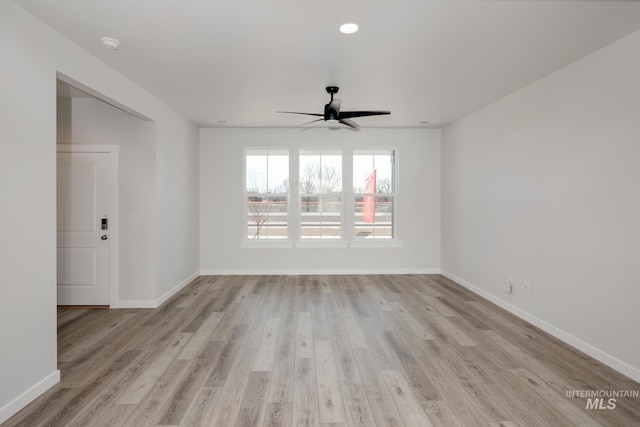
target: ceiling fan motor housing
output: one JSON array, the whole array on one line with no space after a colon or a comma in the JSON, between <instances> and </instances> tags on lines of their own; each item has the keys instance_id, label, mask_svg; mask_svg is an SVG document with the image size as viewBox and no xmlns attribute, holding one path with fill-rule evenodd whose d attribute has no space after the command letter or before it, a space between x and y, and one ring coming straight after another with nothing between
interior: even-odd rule
<instances>
[{"instance_id":1,"label":"ceiling fan motor housing","mask_svg":"<svg viewBox=\"0 0 640 427\"><path fill-rule=\"evenodd\" d=\"M338 120L339 113L336 109L331 107L331 103L325 105L324 118L326 120Z\"/></svg>"}]
</instances>

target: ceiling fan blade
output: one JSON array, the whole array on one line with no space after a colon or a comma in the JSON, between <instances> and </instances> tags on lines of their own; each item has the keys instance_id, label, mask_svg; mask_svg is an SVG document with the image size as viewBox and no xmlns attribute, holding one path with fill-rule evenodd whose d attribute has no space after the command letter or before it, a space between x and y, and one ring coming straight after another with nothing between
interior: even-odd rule
<instances>
[{"instance_id":1,"label":"ceiling fan blade","mask_svg":"<svg viewBox=\"0 0 640 427\"><path fill-rule=\"evenodd\" d=\"M389 115L391 111L344 111L339 114L340 118L346 118L361 117L365 116L384 115Z\"/></svg>"},{"instance_id":2,"label":"ceiling fan blade","mask_svg":"<svg viewBox=\"0 0 640 427\"><path fill-rule=\"evenodd\" d=\"M315 122L323 121L325 119L323 118L318 118L320 119L313 120L302 124L297 126L297 127L301 127Z\"/></svg>"},{"instance_id":3,"label":"ceiling fan blade","mask_svg":"<svg viewBox=\"0 0 640 427\"><path fill-rule=\"evenodd\" d=\"M360 128L358 124L353 121L349 119L343 118L341 118L338 120L340 124L341 123L346 125L357 131L361 129Z\"/></svg>"},{"instance_id":4,"label":"ceiling fan blade","mask_svg":"<svg viewBox=\"0 0 640 427\"><path fill-rule=\"evenodd\" d=\"M276 111L276 113L286 113L293 114L308 115L322 117L324 117L324 114L316 113L295 112L292 111Z\"/></svg>"}]
</instances>

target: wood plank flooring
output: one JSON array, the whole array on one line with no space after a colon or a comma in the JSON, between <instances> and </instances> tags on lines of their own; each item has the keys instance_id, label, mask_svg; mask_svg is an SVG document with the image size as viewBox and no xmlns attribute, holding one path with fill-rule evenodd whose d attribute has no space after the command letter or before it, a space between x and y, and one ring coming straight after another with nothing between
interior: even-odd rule
<instances>
[{"instance_id":1,"label":"wood plank flooring","mask_svg":"<svg viewBox=\"0 0 640 427\"><path fill-rule=\"evenodd\" d=\"M201 276L158 309L120 309L58 308L58 346L62 381L6 422L3 426L313 426L317 427L458 426L640 426L640 397L617 397L614 409L587 408L588 398L567 396L567 391L639 391L640 385L616 372L439 275Z\"/></svg>"}]
</instances>

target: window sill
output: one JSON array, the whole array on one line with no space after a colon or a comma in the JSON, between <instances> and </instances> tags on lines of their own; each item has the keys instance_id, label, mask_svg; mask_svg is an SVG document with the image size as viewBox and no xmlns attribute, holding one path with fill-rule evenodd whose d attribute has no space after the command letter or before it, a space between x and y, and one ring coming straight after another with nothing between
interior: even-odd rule
<instances>
[{"instance_id":1,"label":"window sill","mask_svg":"<svg viewBox=\"0 0 640 427\"><path fill-rule=\"evenodd\" d=\"M398 248L402 247L402 242L395 240L362 239L349 242L344 240L332 239L322 240L324 239L312 239L293 242L289 240L275 240L261 239L259 240L246 240L240 243L240 247L244 249L266 249L289 248L311 249L326 248Z\"/></svg>"}]
</instances>

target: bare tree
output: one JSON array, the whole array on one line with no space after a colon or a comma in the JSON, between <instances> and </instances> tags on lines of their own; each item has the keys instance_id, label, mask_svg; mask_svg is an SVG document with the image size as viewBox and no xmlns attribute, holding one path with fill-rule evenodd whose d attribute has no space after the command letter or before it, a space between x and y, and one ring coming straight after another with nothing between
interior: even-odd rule
<instances>
[{"instance_id":1,"label":"bare tree","mask_svg":"<svg viewBox=\"0 0 640 427\"><path fill-rule=\"evenodd\" d=\"M260 233L261 229L268 220L268 212L269 208L268 204L266 200L263 199L258 201L249 201L249 220L256 225L256 231L252 239L256 239L260 238Z\"/></svg>"},{"instance_id":2,"label":"bare tree","mask_svg":"<svg viewBox=\"0 0 640 427\"><path fill-rule=\"evenodd\" d=\"M324 164L321 167L319 163L309 163L305 168L302 174L300 184L300 190L301 194L314 194L331 193L340 190L341 174L334 165Z\"/></svg>"},{"instance_id":3,"label":"bare tree","mask_svg":"<svg viewBox=\"0 0 640 427\"><path fill-rule=\"evenodd\" d=\"M384 179L379 179L377 183L377 193L381 193L388 194L392 192L391 180L388 178L382 178Z\"/></svg>"},{"instance_id":4,"label":"bare tree","mask_svg":"<svg viewBox=\"0 0 640 427\"><path fill-rule=\"evenodd\" d=\"M340 186L341 180L341 174L335 166L327 164L324 164L320 175L319 180L321 182L320 189L320 193L332 193L337 191L335 190L341 190Z\"/></svg>"},{"instance_id":5,"label":"bare tree","mask_svg":"<svg viewBox=\"0 0 640 427\"><path fill-rule=\"evenodd\" d=\"M300 182L300 194L303 195L332 193L341 191L341 173L335 166L327 164L313 163L307 164L302 172ZM301 201L304 205L307 212L309 212L311 203L316 200L321 204L321 198L305 196L301 196ZM321 205L317 209L322 210Z\"/></svg>"},{"instance_id":6,"label":"bare tree","mask_svg":"<svg viewBox=\"0 0 640 427\"><path fill-rule=\"evenodd\" d=\"M310 163L312 164L307 164L302 174L300 184L300 190L301 194L312 194L317 192L318 181L319 175L319 165L314 163Z\"/></svg>"},{"instance_id":7,"label":"bare tree","mask_svg":"<svg viewBox=\"0 0 640 427\"><path fill-rule=\"evenodd\" d=\"M300 182L300 191L301 195L308 194L314 194L317 190L317 184L319 164L311 163L311 164L307 164L302 174ZM310 204L313 198L309 197L301 196L301 203L304 204L306 213L310 211Z\"/></svg>"}]
</instances>

